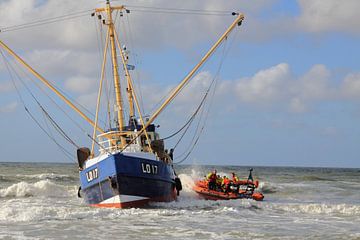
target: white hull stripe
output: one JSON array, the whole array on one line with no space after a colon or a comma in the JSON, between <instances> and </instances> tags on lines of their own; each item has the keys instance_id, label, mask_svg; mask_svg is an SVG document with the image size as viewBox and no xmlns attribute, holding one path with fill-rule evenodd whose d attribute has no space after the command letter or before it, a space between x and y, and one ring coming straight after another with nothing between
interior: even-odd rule
<instances>
[{"instance_id":1,"label":"white hull stripe","mask_svg":"<svg viewBox=\"0 0 360 240\"><path fill-rule=\"evenodd\" d=\"M99 203L102 204L110 204L123 203L136 201L150 199L146 197L145 197L129 195L117 195L113 197L112 197L101 202Z\"/></svg>"}]
</instances>

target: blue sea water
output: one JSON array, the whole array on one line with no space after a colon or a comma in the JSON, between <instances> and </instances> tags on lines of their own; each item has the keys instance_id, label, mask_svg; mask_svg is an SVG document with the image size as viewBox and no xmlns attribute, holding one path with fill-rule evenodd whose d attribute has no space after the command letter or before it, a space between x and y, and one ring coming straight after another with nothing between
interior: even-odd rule
<instances>
[{"instance_id":1,"label":"blue sea water","mask_svg":"<svg viewBox=\"0 0 360 240\"><path fill-rule=\"evenodd\" d=\"M280 167L254 167L254 177L260 181L259 189L265 196L263 203L250 200L208 201L200 199L191 189L193 182L212 170L214 166L200 166L182 165L176 167L184 188L178 201L169 203L154 203L144 209L103 209L88 207L77 197L78 179L77 166L74 164L15 163L0 163L0 239L153 239L360 239L360 169L310 168ZM240 166L216 166L221 175L236 172L243 178L247 177L249 167Z\"/></svg>"}]
</instances>

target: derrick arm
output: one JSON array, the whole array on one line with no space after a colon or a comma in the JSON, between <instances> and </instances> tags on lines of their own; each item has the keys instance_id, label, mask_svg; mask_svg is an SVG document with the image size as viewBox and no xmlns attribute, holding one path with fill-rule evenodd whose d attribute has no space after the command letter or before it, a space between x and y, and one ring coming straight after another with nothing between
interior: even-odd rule
<instances>
[{"instance_id":1,"label":"derrick arm","mask_svg":"<svg viewBox=\"0 0 360 240\"><path fill-rule=\"evenodd\" d=\"M237 18L234 21L228 28L224 33L218 40L204 56L201 60L189 73L180 83L174 90L172 93L159 108L151 117L148 121L139 132L135 139L143 133L146 129L158 116L165 108L177 95L189 81L197 71L204 63L213 53L223 41L227 38L230 33L235 27L237 25L241 25L242 21L244 20L244 16L243 14L239 14Z\"/></svg>"},{"instance_id":2,"label":"derrick arm","mask_svg":"<svg viewBox=\"0 0 360 240\"><path fill-rule=\"evenodd\" d=\"M109 41L109 31L107 31L106 37L104 50L103 57L103 61L102 66L100 83L98 93L96 109L95 120L95 125L93 131L92 143L91 150L91 156L95 155L94 154L94 150L96 134L96 130L98 125L98 119L99 109L101 97L103 83L105 74L106 58Z\"/></svg>"}]
</instances>

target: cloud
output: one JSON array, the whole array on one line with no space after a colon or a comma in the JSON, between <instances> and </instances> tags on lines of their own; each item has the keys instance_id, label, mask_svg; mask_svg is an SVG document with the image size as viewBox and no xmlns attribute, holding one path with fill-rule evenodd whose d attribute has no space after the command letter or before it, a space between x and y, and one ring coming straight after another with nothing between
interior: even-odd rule
<instances>
[{"instance_id":1,"label":"cloud","mask_svg":"<svg viewBox=\"0 0 360 240\"><path fill-rule=\"evenodd\" d=\"M61 76L61 78L65 78L71 76L75 74L88 75L88 76L97 74L100 68L98 63L99 63L98 55L94 52L89 52L78 50L47 49L43 49L41 50L36 50L28 52L23 58L30 65L44 76L48 78L53 78L57 76Z\"/></svg>"},{"instance_id":2,"label":"cloud","mask_svg":"<svg viewBox=\"0 0 360 240\"><path fill-rule=\"evenodd\" d=\"M216 86L215 102L222 106L227 106L221 110L228 111L234 111L238 106L238 104L244 104L250 106L258 106L268 108L273 108L288 111L292 113L304 113L310 111L315 103L321 102L346 101L354 99L360 99L360 73L352 73L347 75L339 84L335 85L332 82L333 75L329 69L324 65L318 64L313 65L308 71L298 77L292 73L291 68L288 63L281 63L265 69L261 69L252 76L238 79L225 81L220 79ZM196 75L173 102L171 106L175 114L185 115L193 112L204 95L214 76L209 72L203 71ZM154 109L154 104L159 103L162 97L166 96L174 86L166 86L144 85L143 92L157 92L158 94L144 95L144 101L149 109Z\"/></svg>"},{"instance_id":3,"label":"cloud","mask_svg":"<svg viewBox=\"0 0 360 240\"><path fill-rule=\"evenodd\" d=\"M291 73L290 66L286 63L282 63L265 69L260 70L252 76L239 79L238 80L228 81L222 85L223 90L221 92L233 93L237 100L236 101L240 103L256 106L266 106L268 107L275 106L279 107L284 106L291 112L296 113L303 113L309 111L313 103L325 101L350 101L360 99L360 73L350 73L343 78L339 84L335 85L331 80L334 77L329 69L325 65L317 64L313 66L301 76L296 76Z\"/></svg>"},{"instance_id":4,"label":"cloud","mask_svg":"<svg viewBox=\"0 0 360 240\"><path fill-rule=\"evenodd\" d=\"M360 73L351 73L347 75L344 80L341 87L341 96L348 99L360 99Z\"/></svg>"},{"instance_id":5,"label":"cloud","mask_svg":"<svg viewBox=\"0 0 360 240\"><path fill-rule=\"evenodd\" d=\"M308 110L303 100L300 99L296 97L295 97L290 100L289 109L291 112L298 113L302 113L307 111Z\"/></svg>"},{"instance_id":6,"label":"cloud","mask_svg":"<svg viewBox=\"0 0 360 240\"><path fill-rule=\"evenodd\" d=\"M326 127L320 130L322 131L320 132L321 134L322 135L326 137L333 137L337 135L338 135L339 132L337 128L332 126L327 126L329 127Z\"/></svg>"},{"instance_id":7,"label":"cloud","mask_svg":"<svg viewBox=\"0 0 360 240\"><path fill-rule=\"evenodd\" d=\"M42 25L13 32L2 32L3 38L7 42L12 43L13 47L19 48L24 45L29 49L38 47L45 48L50 48L54 46L59 48L64 47L87 49L91 48L96 41L96 37L93 37L95 32L93 20L89 12L89 17L83 17L75 20L63 21L57 23ZM94 9L97 4L91 1L79 0L75 2L70 0L65 0L60 3L55 0L42 1L30 0L9 0L0 2L0 16L6 16L1 23L2 28L51 18L89 9Z\"/></svg>"},{"instance_id":8,"label":"cloud","mask_svg":"<svg viewBox=\"0 0 360 240\"><path fill-rule=\"evenodd\" d=\"M265 103L280 100L282 97L283 99L284 89L291 77L289 65L285 63L282 63L268 69L258 71L253 77L242 79L238 81L235 85L235 92L237 96L241 101L246 102Z\"/></svg>"},{"instance_id":9,"label":"cloud","mask_svg":"<svg viewBox=\"0 0 360 240\"><path fill-rule=\"evenodd\" d=\"M250 16L258 14L274 5L275 0L268 1L260 0L255 3L243 0L230 0L223 2L215 0L198 0L168 1L164 0L152 1L125 1L121 2L132 11L121 18L116 18L118 24L123 26L122 29L126 29L127 35L121 38L124 44L137 46L143 49L163 48L169 46L184 49L191 48L204 41L214 40L222 34L230 23L234 20L234 16L230 16L232 11L241 11ZM49 49L54 48L91 50L97 45L99 30L94 27L99 21L91 17L90 13L83 17L12 32L2 32L5 42L11 43L12 47L16 49L32 49L36 48ZM38 1L34 0L8 0L0 4L0 15L5 16L0 27L7 27L53 17L66 15L75 12L94 9L105 4L94 0L80 0L76 1L64 0L60 3L55 0ZM158 7L176 9L196 9L220 11L225 10L229 12L228 17L212 15L190 14L171 14L143 9L139 9L135 6Z\"/></svg>"},{"instance_id":10,"label":"cloud","mask_svg":"<svg viewBox=\"0 0 360 240\"><path fill-rule=\"evenodd\" d=\"M65 81L64 85L66 89L77 93L86 93L90 91L88 90L94 90L97 86L98 88L98 83L96 80L96 79L80 76L75 76L77 77L71 77Z\"/></svg>"},{"instance_id":11,"label":"cloud","mask_svg":"<svg viewBox=\"0 0 360 240\"><path fill-rule=\"evenodd\" d=\"M18 103L16 102L12 102L5 105L1 106L0 107L0 113L10 113L15 111L18 105Z\"/></svg>"},{"instance_id":12,"label":"cloud","mask_svg":"<svg viewBox=\"0 0 360 240\"><path fill-rule=\"evenodd\" d=\"M359 34L360 32L359 21L360 23L360 16L358 12L360 8L360 1L356 0L339 1L337 0L314 0L310 1L306 0L298 0L298 3L301 10L301 13L297 20L299 25L303 30L311 32L325 32L338 31Z\"/></svg>"},{"instance_id":13,"label":"cloud","mask_svg":"<svg viewBox=\"0 0 360 240\"><path fill-rule=\"evenodd\" d=\"M290 100L289 107L290 111L297 113L302 113L308 111L307 105L313 101L319 101L329 99L335 99L336 94L336 90L330 87L330 80L331 74L329 70L324 65L318 64L315 65L307 72L305 74L289 84L289 92Z\"/></svg>"},{"instance_id":14,"label":"cloud","mask_svg":"<svg viewBox=\"0 0 360 240\"><path fill-rule=\"evenodd\" d=\"M12 91L14 87L13 86L11 82L2 82L4 83L0 83L0 93L4 93L7 92Z\"/></svg>"},{"instance_id":15,"label":"cloud","mask_svg":"<svg viewBox=\"0 0 360 240\"><path fill-rule=\"evenodd\" d=\"M83 106L88 109L93 109L95 108L98 94L97 92L94 92L90 93L81 95L77 98L77 102L78 102Z\"/></svg>"},{"instance_id":16,"label":"cloud","mask_svg":"<svg viewBox=\"0 0 360 240\"><path fill-rule=\"evenodd\" d=\"M229 12L228 17L211 15L191 14L169 14L165 13L155 14L151 11L137 11L137 8L132 8L133 1L124 1L125 5L129 4L129 9L133 11L128 17L134 41L136 45L151 49L156 48L169 46L183 49L187 49L196 46L201 42L206 41L213 40L221 35L235 18L231 15L231 11L239 11L248 14L255 14L270 7L275 1L267 1L261 0L256 3L242 0L230 0L226 1L208 0L191 1L193 0L173 1L160 0L155 2L143 1L139 1L139 6L150 6L175 9L192 9L213 10L217 11L226 10ZM123 19L125 25L128 25L126 18Z\"/></svg>"},{"instance_id":17,"label":"cloud","mask_svg":"<svg viewBox=\"0 0 360 240\"><path fill-rule=\"evenodd\" d=\"M300 98L308 100L313 99L322 99L327 98L330 93L331 95L331 90L329 87L329 79L331 75L330 71L325 66L321 64L315 65L306 73L299 79L298 83L294 84L294 88L293 90Z\"/></svg>"}]
</instances>

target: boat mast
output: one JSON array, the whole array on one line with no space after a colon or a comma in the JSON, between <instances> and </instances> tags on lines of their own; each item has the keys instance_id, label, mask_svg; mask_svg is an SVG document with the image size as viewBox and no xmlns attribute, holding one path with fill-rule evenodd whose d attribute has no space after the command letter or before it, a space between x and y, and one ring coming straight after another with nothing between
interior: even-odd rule
<instances>
[{"instance_id":1,"label":"boat mast","mask_svg":"<svg viewBox=\"0 0 360 240\"><path fill-rule=\"evenodd\" d=\"M122 50L121 52L121 57L123 64L124 69L127 80L128 88L127 87L129 101L130 109L130 118L134 117L134 105L133 100L134 100L139 116L142 126L145 126L145 124L137 98L134 89L131 77L128 69L127 66L128 61L126 56L124 56L124 52ZM147 129L144 129L144 133L148 143L148 145L150 152L152 152L151 143L149 136L146 130ZM119 49L121 45L115 30L115 37L118 47Z\"/></svg>"},{"instance_id":2,"label":"boat mast","mask_svg":"<svg viewBox=\"0 0 360 240\"><path fill-rule=\"evenodd\" d=\"M129 109L130 119L131 119L135 116L134 105L134 101L133 90L131 82L132 81L131 78L128 68L128 57L126 54L126 49L121 49L120 52L121 58L122 60L125 73L125 75L127 82L127 90L129 105ZM118 44L120 45L118 38L117 40ZM117 34L116 37L117 38ZM140 112L139 114L141 114Z\"/></svg>"},{"instance_id":3,"label":"boat mast","mask_svg":"<svg viewBox=\"0 0 360 240\"><path fill-rule=\"evenodd\" d=\"M108 0L106 2L106 6L105 11L107 15L108 19L107 18L107 23L109 30L110 41L111 47L112 62L113 68L114 86L116 98L117 117L118 119L118 127L120 132L123 131L125 124L124 125L123 103L121 92L121 88L119 75L118 68L117 55L115 41L115 37L114 24L112 18L112 13L113 9L116 9L110 6L110 1ZM125 139L123 135L120 135L121 147L121 148L126 145Z\"/></svg>"},{"instance_id":4,"label":"boat mast","mask_svg":"<svg viewBox=\"0 0 360 240\"><path fill-rule=\"evenodd\" d=\"M101 97L102 89L105 73L105 68L106 64L107 54L109 39L109 29L106 34L105 46L104 48L103 57L103 61L101 71L101 75L98 93L96 109L95 118L95 126L93 130L92 144L90 153L92 158L94 155L94 149L96 140L96 128L98 124L98 119L100 103Z\"/></svg>"}]
</instances>

